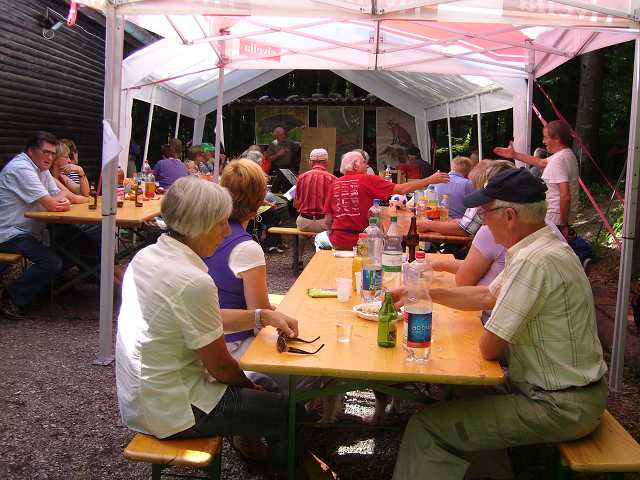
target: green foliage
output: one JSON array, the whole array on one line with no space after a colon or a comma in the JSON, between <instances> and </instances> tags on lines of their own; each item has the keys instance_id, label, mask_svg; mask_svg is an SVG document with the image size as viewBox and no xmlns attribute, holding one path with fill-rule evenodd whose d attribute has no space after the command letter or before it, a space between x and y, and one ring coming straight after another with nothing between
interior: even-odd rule
<instances>
[{"instance_id":1,"label":"green foliage","mask_svg":"<svg viewBox=\"0 0 640 480\"><path fill-rule=\"evenodd\" d=\"M471 139L471 133L470 131L463 137L452 137L452 148L453 156L463 155L467 155L469 154ZM449 153L448 144L444 147L436 149L436 158L448 157Z\"/></svg>"}]
</instances>

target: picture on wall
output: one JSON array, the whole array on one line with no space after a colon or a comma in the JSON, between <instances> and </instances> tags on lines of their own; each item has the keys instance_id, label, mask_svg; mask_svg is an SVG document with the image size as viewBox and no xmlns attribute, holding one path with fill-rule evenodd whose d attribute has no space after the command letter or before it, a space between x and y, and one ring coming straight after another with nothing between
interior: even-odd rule
<instances>
[{"instance_id":1,"label":"picture on wall","mask_svg":"<svg viewBox=\"0 0 640 480\"><path fill-rule=\"evenodd\" d=\"M269 144L274 140L273 132L277 127L281 127L285 129L288 139L293 141L300 142L301 138L301 128L309 126L309 110L308 106L257 106L255 109L255 127L256 143L262 145Z\"/></svg>"},{"instance_id":2,"label":"picture on wall","mask_svg":"<svg viewBox=\"0 0 640 480\"><path fill-rule=\"evenodd\" d=\"M405 163L408 159L408 155L414 155L420 159L420 152L417 146L417 137L414 117L404 112L393 107L380 107L376 109L376 132L377 166L378 170L383 170L387 164L393 168L399 163Z\"/></svg>"},{"instance_id":3,"label":"picture on wall","mask_svg":"<svg viewBox=\"0 0 640 480\"><path fill-rule=\"evenodd\" d=\"M336 160L338 163L343 154L354 149L361 149L363 145L364 110L363 107L355 106L343 106L339 107L327 106L318 106L317 113L317 123L319 128L336 128Z\"/></svg>"}]
</instances>

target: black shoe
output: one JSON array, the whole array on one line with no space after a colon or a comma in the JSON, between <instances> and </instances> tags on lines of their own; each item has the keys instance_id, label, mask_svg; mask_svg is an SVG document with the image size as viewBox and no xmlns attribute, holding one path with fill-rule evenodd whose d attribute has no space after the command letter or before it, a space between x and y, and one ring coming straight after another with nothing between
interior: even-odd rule
<instances>
[{"instance_id":1,"label":"black shoe","mask_svg":"<svg viewBox=\"0 0 640 480\"><path fill-rule=\"evenodd\" d=\"M27 318L26 314L23 309L17 306L9 299L9 298L5 299L0 308L0 316L2 316L9 320L19 321Z\"/></svg>"}]
</instances>

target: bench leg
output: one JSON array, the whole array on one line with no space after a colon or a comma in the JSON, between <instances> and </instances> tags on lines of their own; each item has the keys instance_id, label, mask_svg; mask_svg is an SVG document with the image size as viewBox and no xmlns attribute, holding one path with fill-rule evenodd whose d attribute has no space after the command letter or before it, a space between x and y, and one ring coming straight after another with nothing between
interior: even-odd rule
<instances>
[{"instance_id":1,"label":"bench leg","mask_svg":"<svg viewBox=\"0 0 640 480\"><path fill-rule=\"evenodd\" d=\"M222 452L220 452L214 459L210 465L205 469L208 479L213 480L221 480L221 460Z\"/></svg>"},{"instance_id":2,"label":"bench leg","mask_svg":"<svg viewBox=\"0 0 640 480\"><path fill-rule=\"evenodd\" d=\"M152 464L152 480L161 480L162 475L162 471L164 467L163 465L159 464Z\"/></svg>"},{"instance_id":3,"label":"bench leg","mask_svg":"<svg viewBox=\"0 0 640 480\"><path fill-rule=\"evenodd\" d=\"M296 277L299 273L299 237L298 235L294 235L293 257L293 270Z\"/></svg>"}]
</instances>

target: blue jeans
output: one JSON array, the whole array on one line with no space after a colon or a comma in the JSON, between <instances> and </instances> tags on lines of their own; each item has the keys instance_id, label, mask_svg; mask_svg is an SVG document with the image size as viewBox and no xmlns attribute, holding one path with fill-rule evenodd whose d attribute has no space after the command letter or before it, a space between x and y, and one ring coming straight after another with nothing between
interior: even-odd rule
<instances>
[{"instance_id":1,"label":"blue jeans","mask_svg":"<svg viewBox=\"0 0 640 480\"><path fill-rule=\"evenodd\" d=\"M20 308L31 304L36 297L46 292L54 278L61 272L63 263L59 256L51 250L43 245L33 236L26 234L14 237L0 245L0 252L9 253L18 253L22 255L33 263L25 272L23 276L12 283L7 288L7 292L12 302Z\"/></svg>"}]
</instances>

